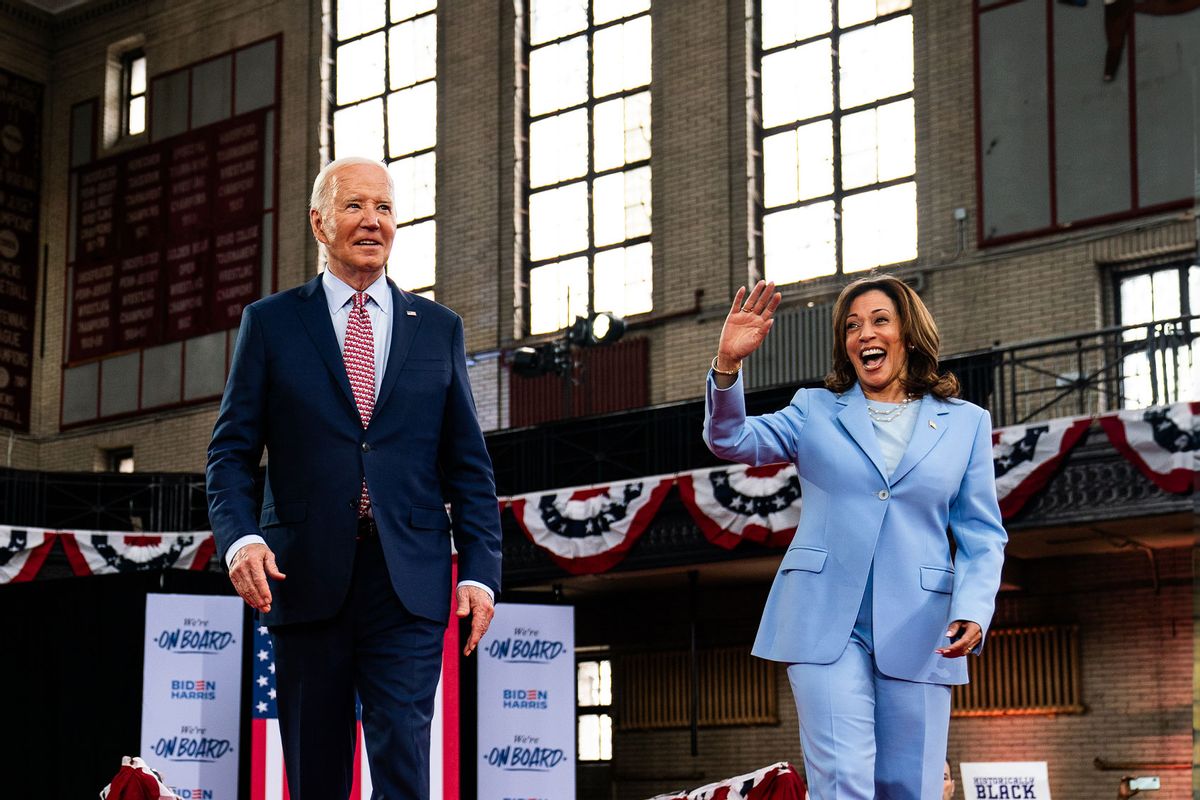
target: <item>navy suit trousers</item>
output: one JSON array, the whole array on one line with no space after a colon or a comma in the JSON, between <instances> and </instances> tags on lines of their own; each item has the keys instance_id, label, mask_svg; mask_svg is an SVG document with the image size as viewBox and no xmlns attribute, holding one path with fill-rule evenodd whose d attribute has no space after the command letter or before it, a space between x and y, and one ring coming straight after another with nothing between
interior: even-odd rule
<instances>
[{"instance_id":1,"label":"navy suit trousers","mask_svg":"<svg viewBox=\"0 0 1200 800\"><path fill-rule=\"evenodd\" d=\"M328 620L271 627L277 670L277 699L289 794L292 800L345 800L351 788L356 734L355 693L361 701L364 736L375 800L427 800L429 796L429 741L445 626L409 613L396 597L377 536L359 541L349 596L336 616Z\"/></svg>"}]
</instances>

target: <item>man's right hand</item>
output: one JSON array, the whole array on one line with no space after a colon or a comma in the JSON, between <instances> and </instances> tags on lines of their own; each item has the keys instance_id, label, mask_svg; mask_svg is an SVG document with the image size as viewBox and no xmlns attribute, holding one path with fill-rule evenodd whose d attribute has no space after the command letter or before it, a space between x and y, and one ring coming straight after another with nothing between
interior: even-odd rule
<instances>
[{"instance_id":1,"label":"man's right hand","mask_svg":"<svg viewBox=\"0 0 1200 800\"><path fill-rule=\"evenodd\" d=\"M282 580L286 577L277 567L274 554L267 545L258 543L246 544L236 552L232 560L229 574L236 591L250 606L263 613L270 612L272 597L267 581L268 577L277 580Z\"/></svg>"}]
</instances>

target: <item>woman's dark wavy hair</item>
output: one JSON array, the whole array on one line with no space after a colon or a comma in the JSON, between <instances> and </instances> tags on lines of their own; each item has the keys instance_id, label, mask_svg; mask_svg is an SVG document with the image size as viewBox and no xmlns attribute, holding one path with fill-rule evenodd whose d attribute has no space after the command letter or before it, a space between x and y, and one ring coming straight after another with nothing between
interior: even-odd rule
<instances>
[{"instance_id":1,"label":"woman's dark wavy hair","mask_svg":"<svg viewBox=\"0 0 1200 800\"><path fill-rule=\"evenodd\" d=\"M951 373L940 374L938 361L940 336L934 319L916 292L900 279L889 275L859 278L844 288L836 301L833 314L833 366L825 378L825 386L833 392L843 393L859 380L846 349L846 324L852 303L859 296L869 291L878 290L887 295L894 303L899 316L902 341L907 351L907 370L901 381L906 391L916 397L930 393L942 399L957 397L960 392L959 380Z\"/></svg>"}]
</instances>

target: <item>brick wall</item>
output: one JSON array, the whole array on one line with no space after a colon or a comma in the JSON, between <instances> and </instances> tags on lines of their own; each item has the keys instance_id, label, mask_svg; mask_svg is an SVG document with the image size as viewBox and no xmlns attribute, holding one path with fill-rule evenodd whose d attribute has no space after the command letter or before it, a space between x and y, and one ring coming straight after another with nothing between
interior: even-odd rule
<instances>
[{"instance_id":1,"label":"brick wall","mask_svg":"<svg viewBox=\"0 0 1200 800\"><path fill-rule=\"evenodd\" d=\"M62 226L48 224L66 213L66 119L73 102L102 94L106 47L137 33L145 36L151 76L271 34L283 33L282 166L278 287L292 287L311 275L316 257L304 216L309 181L319 167L321 0L304 3L186 0L149 7L127 1L85 6L54 17L1 4L0 64L16 64L33 77L54 75L48 95L43 241L50 247L46 359L35 366L34 430L30 437L14 437L13 465L34 468L90 468L93 450L112 438L105 424L61 438L58 432L65 263ZM1051 236L985 251L976 248L974 104L971 2L916 3L914 7L920 259L903 274L922 274L925 297L941 324L945 354L1093 328L1110 322L1109 279L1100 263L1151 251L1168 239L1176 249L1195 246L1194 223L1185 215L1166 216ZM649 325L634 329L650 341L650 402L658 403L698 397L731 294L747 278L746 91L745 3L740 0L695 0L689 3L657 2L653 8L653 186L654 310ZM465 317L468 351L487 354L513 346L520 249L516 235L520 192L513 179L519 148L513 4L463 0L439 9L438 299ZM166 467L191 470L199 466L215 407L201 425L193 408L119 429L144 452L160 452ZM838 290L838 280L784 286L785 304L823 298ZM508 424L501 393L487 387L478 394L490 427ZM696 290L703 290L702 314L688 315ZM968 212L962 240L953 214L958 207Z\"/></svg>"}]
</instances>

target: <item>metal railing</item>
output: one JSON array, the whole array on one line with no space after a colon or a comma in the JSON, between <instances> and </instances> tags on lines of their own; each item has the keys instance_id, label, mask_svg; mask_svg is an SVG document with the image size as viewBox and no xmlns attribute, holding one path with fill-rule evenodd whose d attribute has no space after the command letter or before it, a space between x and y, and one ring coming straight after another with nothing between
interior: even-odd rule
<instances>
[{"instance_id":1,"label":"metal railing","mask_svg":"<svg viewBox=\"0 0 1200 800\"><path fill-rule=\"evenodd\" d=\"M947 359L945 364L960 377L964 397L990 409L995 426L1018 424L1033 420L1100 413L1123 408L1148 406L1200 399L1200 316L1189 316L1136 325L1118 326L980 351Z\"/></svg>"}]
</instances>

